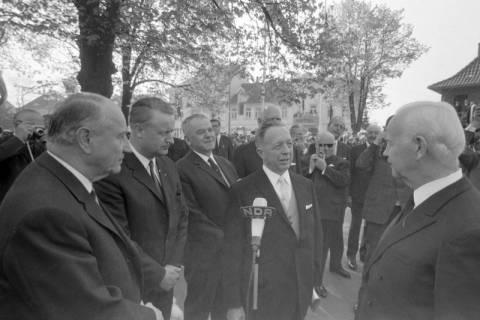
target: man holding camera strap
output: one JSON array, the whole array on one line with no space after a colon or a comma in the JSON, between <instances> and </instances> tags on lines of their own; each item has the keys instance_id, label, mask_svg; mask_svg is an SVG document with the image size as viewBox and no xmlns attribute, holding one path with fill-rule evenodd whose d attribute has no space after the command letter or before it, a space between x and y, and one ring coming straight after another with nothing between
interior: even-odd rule
<instances>
[{"instance_id":1,"label":"man holding camera strap","mask_svg":"<svg viewBox=\"0 0 480 320\"><path fill-rule=\"evenodd\" d=\"M14 127L14 134L3 138L0 142L0 203L12 184L23 169L38 156L45 151L45 144L43 140L44 130L44 120L41 114L34 110L28 109L22 109L15 114L13 119Z\"/></svg>"}]
</instances>

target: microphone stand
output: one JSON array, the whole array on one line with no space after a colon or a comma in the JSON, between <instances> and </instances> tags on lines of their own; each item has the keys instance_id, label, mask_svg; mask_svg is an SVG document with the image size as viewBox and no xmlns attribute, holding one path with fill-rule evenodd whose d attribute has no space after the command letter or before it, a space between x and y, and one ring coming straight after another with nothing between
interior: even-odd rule
<instances>
[{"instance_id":1,"label":"microphone stand","mask_svg":"<svg viewBox=\"0 0 480 320\"><path fill-rule=\"evenodd\" d=\"M252 255L251 274L249 283L249 287L247 291L247 301L246 320L250 320L255 318L255 313L258 309L258 269L259 271L258 263L258 259L260 255L260 244L261 238L255 235L252 239ZM249 296L251 291L252 295L252 307L251 311L252 311L253 316L251 319L250 312L250 308L248 307L250 300Z\"/></svg>"}]
</instances>

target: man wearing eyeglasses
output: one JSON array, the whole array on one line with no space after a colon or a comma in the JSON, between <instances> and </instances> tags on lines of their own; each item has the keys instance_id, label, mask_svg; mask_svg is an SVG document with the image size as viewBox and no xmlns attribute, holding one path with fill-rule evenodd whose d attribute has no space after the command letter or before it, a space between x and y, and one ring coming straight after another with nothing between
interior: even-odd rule
<instances>
[{"instance_id":1,"label":"man wearing eyeglasses","mask_svg":"<svg viewBox=\"0 0 480 320\"><path fill-rule=\"evenodd\" d=\"M350 278L349 272L344 269L341 263L343 252L343 235L342 230L347 198L346 190L350 182L350 166L348 161L334 154L335 138L330 132L322 132L318 134L315 145L316 152L310 156L309 172L307 175L313 182L315 187L315 191L318 197L323 229L324 245L322 252L322 266L325 266L326 257L328 252L330 252L330 271L345 278ZM328 293L323 285L317 290L319 295L325 297Z\"/></svg>"},{"instance_id":2,"label":"man wearing eyeglasses","mask_svg":"<svg viewBox=\"0 0 480 320\"><path fill-rule=\"evenodd\" d=\"M14 134L3 138L0 142L0 203L8 190L22 170L38 156L45 151L45 144L42 140L45 131L44 124L44 120L41 114L34 110L28 109L22 109L14 115Z\"/></svg>"}]
</instances>

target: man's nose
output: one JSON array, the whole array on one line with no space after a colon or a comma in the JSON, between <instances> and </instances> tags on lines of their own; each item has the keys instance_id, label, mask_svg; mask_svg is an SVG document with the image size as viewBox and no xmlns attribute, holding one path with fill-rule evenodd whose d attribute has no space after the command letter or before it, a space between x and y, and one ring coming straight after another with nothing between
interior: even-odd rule
<instances>
[{"instance_id":1,"label":"man's nose","mask_svg":"<svg viewBox=\"0 0 480 320\"><path fill-rule=\"evenodd\" d=\"M168 144L172 144L174 143L173 134L174 133L171 133L167 134L166 138L166 142L170 143Z\"/></svg>"}]
</instances>

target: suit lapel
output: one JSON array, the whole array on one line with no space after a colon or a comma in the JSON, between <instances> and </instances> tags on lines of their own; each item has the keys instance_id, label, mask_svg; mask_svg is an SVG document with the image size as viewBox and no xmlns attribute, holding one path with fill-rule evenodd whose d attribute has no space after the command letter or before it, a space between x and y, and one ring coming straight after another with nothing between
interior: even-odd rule
<instances>
[{"instance_id":1,"label":"suit lapel","mask_svg":"<svg viewBox=\"0 0 480 320\"><path fill-rule=\"evenodd\" d=\"M133 153L125 153L124 163L131 171L133 177L138 181L144 185L163 203L165 200L163 196L160 192L155 185L155 183L152 178L148 173L141 163Z\"/></svg>"},{"instance_id":2,"label":"suit lapel","mask_svg":"<svg viewBox=\"0 0 480 320\"><path fill-rule=\"evenodd\" d=\"M299 240L302 240L305 236L308 229L305 218L306 216L306 207L307 201L306 196L310 193L304 190L304 185L299 181L297 176L290 174L290 177L297 204L298 217L299 225Z\"/></svg>"},{"instance_id":3,"label":"suit lapel","mask_svg":"<svg viewBox=\"0 0 480 320\"><path fill-rule=\"evenodd\" d=\"M220 168L225 178L230 186L234 183L236 182L236 178L229 167L227 165L225 162L224 158L221 159L220 160L218 156L214 156L215 160Z\"/></svg>"},{"instance_id":4,"label":"suit lapel","mask_svg":"<svg viewBox=\"0 0 480 320\"><path fill-rule=\"evenodd\" d=\"M223 177L219 176L205 161L198 156L195 152L191 151L189 156L191 157L195 165L200 169L204 171L214 178L215 179L223 186L228 189L229 187L224 180ZM220 166L219 162L216 163ZM222 170L221 166L220 169Z\"/></svg>"},{"instance_id":5,"label":"suit lapel","mask_svg":"<svg viewBox=\"0 0 480 320\"><path fill-rule=\"evenodd\" d=\"M170 206L172 205L171 200L175 198L171 196L173 191L174 192L177 190L173 190L169 184L169 178L167 172L164 167L164 161L157 158L156 161L157 166L158 170L158 176L159 176L162 187L163 193L162 197L165 203L167 210L166 210L168 214L173 211ZM170 222L174 222L173 219L169 219Z\"/></svg>"},{"instance_id":6,"label":"suit lapel","mask_svg":"<svg viewBox=\"0 0 480 320\"><path fill-rule=\"evenodd\" d=\"M471 187L468 181L464 177L458 181L438 192L422 203L412 211L407 210L399 214L398 218L393 220L391 224L389 225L377 247L374 251L366 269L367 271L377 261L378 261L386 250L395 244L409 237L434 223L438 220L437 212L447 203L451 200Z\"/></svg>"}]
</instances>

